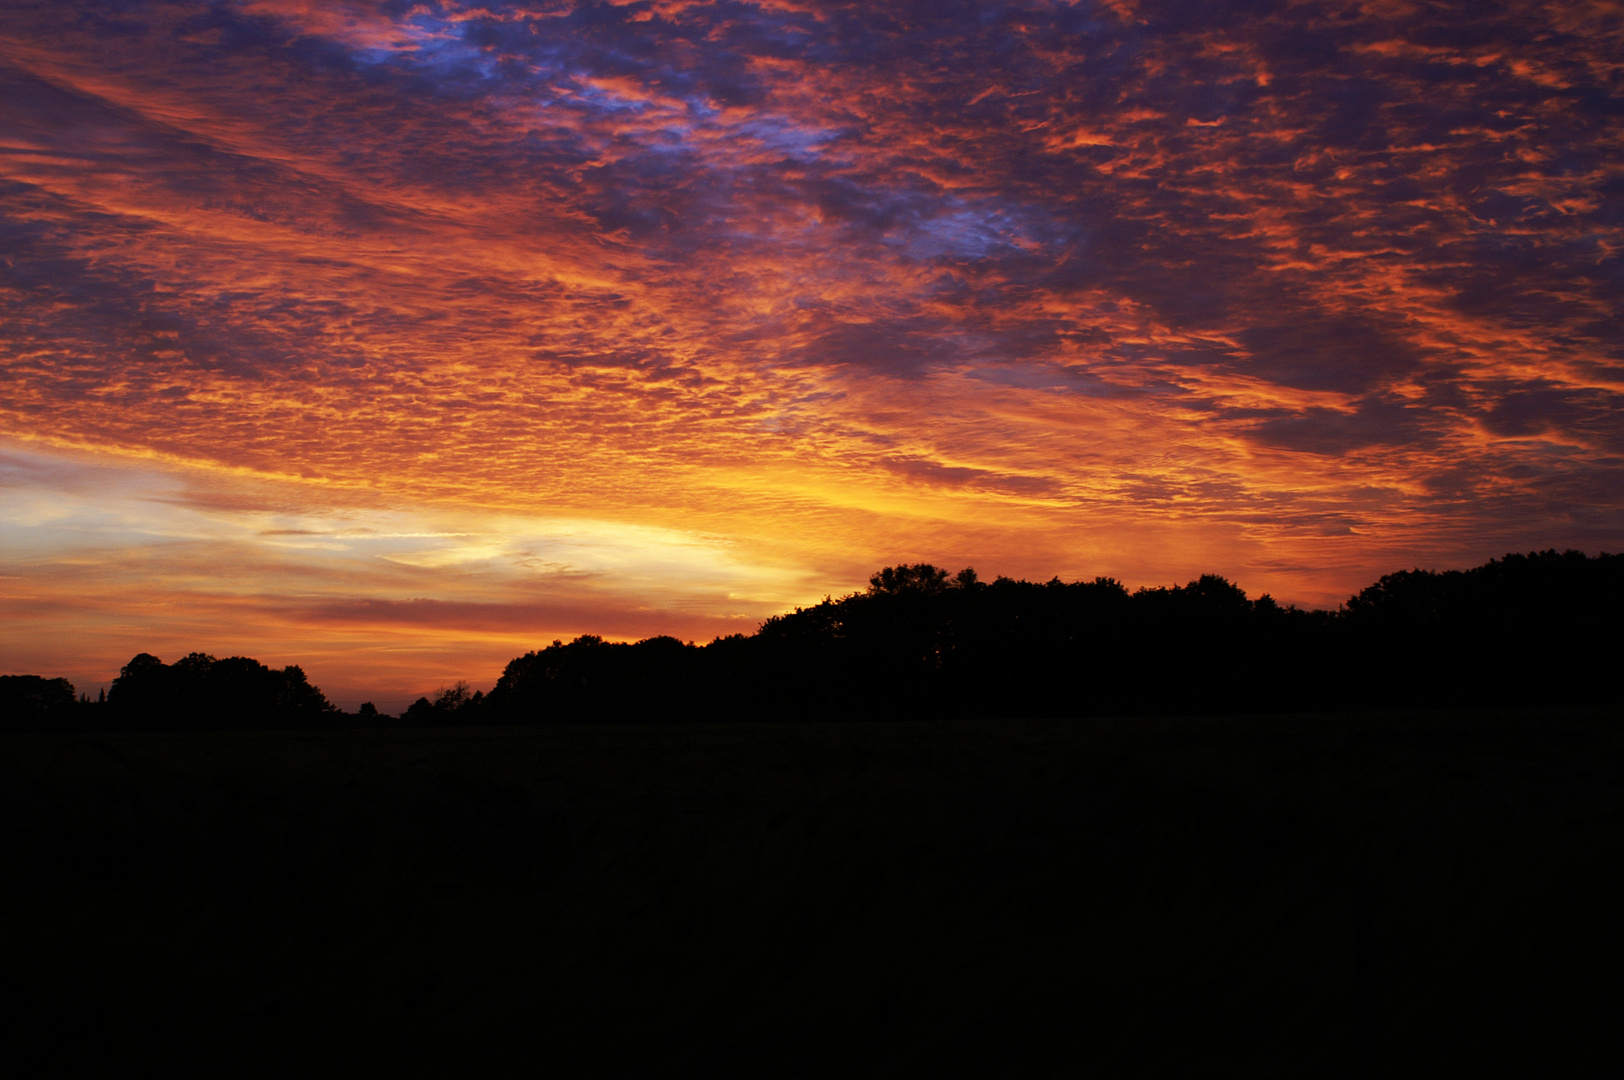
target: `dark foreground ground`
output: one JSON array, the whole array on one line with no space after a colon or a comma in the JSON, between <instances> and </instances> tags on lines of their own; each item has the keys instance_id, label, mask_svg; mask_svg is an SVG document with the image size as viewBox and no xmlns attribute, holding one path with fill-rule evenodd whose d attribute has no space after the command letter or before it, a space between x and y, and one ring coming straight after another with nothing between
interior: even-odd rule
<instances>
[{"instance_id":1,"label":"dark foreground ground","mask_svg":"<svg viewBox=\"0 0 1624 1080\"><path fill-rule=\"evenodd\" d=\"M230 1074L305 1062L441 1075L457 1072L659 1076L1192 1074L1305 1075L1529 1070L1620 1074L1624 891L1624 712L906 724L742 725L278 734L7 736L0 744L0 882L7 1061L202 1057Z\"/></svg>"}]
</instances>

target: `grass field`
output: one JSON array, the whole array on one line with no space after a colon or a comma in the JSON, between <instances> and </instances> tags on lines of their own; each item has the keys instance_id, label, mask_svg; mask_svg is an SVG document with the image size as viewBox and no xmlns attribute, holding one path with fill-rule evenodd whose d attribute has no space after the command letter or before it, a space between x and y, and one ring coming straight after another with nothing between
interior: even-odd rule
<instances>
[{"instance_id":1,"label":"grass field","mask_svg":"<svg viewBox=\"0 0 1624 1080\"><path fill-rule=\"evenodd\" d=\"M680 1075L1362 1075L1399 1070L1619 1070L1624 882L1624 713L1617 711L1005 722L672 726L284 734L12 735L0 741L3 943L11 1058L203 1059L235 1073L315 1061L425 1074Z\"/></svg>"}]
</instances>

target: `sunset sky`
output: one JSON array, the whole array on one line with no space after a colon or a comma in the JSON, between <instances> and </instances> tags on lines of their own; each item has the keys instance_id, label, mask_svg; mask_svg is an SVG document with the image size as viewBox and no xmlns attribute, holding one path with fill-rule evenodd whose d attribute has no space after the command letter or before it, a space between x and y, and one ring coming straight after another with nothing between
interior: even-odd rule
<instances>
[{"instance_id":1,"label":"sunset sky","mask_svg":"<svg viewBox=\"0 0 1624 1080\"><path fill-rule=\"evenodd\" d=\"M0 672L64 676L94 694L138 650L171 661L192 650L300 665L338 703L394 709L459 678L488 689L507 659L557 638L750 633L766 615L860 588L877 567L912 560L1026 578L1115 576L1133 588L1221 573L1253 595L1330 608L1386 571L1469 566L1516 549L1624 549L1624 13L1619 2L834 2L259 0L0 0Z\"/></svg>"}]
</instances>

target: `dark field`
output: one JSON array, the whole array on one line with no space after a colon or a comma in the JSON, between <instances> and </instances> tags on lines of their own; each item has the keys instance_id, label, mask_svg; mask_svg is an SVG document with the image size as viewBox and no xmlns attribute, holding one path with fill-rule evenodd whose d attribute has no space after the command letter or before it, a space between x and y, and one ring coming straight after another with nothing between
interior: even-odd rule
<instances>
[{"instance_id":1,"label":"dark field","mask_svg":"<svg viewBox=\"0 0 1624 1080\"><path fill-rule=\"evenodd\" d=\"M1624 871L1624 713L1615 711L909 724L719 725L286 734L12 735L0 740L7 1060L202 1058L233 1073L305 1061L406 1071L709 1076L1143 1073L1275 1075L1516 1068L1616 1072L1624 1063L1619 1027Z\"/></svg>"}]
</instances>

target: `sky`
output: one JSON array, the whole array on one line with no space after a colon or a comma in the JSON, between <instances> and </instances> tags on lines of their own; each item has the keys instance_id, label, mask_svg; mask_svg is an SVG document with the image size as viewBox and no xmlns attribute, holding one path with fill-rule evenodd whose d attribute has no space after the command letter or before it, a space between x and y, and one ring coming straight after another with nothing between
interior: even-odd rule
<instances>
[{"instance_id":1,"label":"sky","mask_svg":"<svg viewBox=\"0 0 1624 1080\"><path fill-rule=\"evenodd\" d=\"M1029 579L1115 577L1134 588L1220 573L1254 596L1330 608L1387 571L1471 566L1513 550L1624 548L1624 8L1619 2L826 1L0 0L0 669L105 686L134 653L244 655L298 665L338 703L394 709L461 678L485 689L514 655L586 632L620 640L750 633L769 615L862 588L878 567L916 561Z\"/></svg>"}]
</instances>

